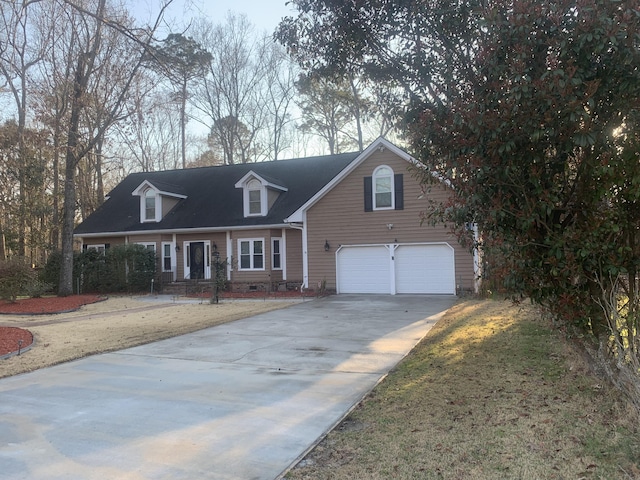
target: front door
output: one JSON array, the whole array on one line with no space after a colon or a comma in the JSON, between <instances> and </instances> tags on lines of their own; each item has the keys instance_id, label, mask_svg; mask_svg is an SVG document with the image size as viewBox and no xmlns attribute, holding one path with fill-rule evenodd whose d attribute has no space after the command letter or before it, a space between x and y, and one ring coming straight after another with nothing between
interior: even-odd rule
<instances>
[{"instance_id":1,"label":"front door","mask_svg":"<svg viewBox=\"0 0 640 480\"><path fill-rule=\"evenodd\" d=\"M204 279L205 266L204 255L205 247L204 242L190 242L190 279Z\"/></svg>"}]
</instances>

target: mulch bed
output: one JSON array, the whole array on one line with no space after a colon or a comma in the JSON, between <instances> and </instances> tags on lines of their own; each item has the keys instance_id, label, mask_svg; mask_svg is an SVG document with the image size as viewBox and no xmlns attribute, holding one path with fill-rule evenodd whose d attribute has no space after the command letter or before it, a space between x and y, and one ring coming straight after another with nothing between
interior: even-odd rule
<instances>
[{"instance_id":1,"label":"mulch bed","mask_svg":"<svg viewBox=\"0 0 640 480\"><path fill-rule=\"evenodd\" d=\"M219 293L219 297L223 299L262 299L266 298L270 299L287 298L298 298L315 296L315 293L311 292L302 292L295 290L290 290L286 291L280 291L268 293L264 291L242 292L231 292L223 291ZM189 297L196 298L210 298L213 294L210 292L205 292L203 293L189 295Z\"/></svg>"},{"instance_id":2,"label":"mulch bed","mask_svg":"<svg viewBox=\"0 0 640 480\"><path fill-rule=\"evenodd\" d=\"M23 315L32 315L45 314L64 313L76 310L84 305L98 302L104 300L104 297L97 295L73 295L65 297L49 297L20 299L15 302L0 301L0 314Z\"/></svg>"},{"instance_id":3,"label":"mulch bed","mask_svg":"<svg viewBox=\"0 0 640 480\"><path fill-rule=\"evenodd\" d=\"M31 332L27 330L15 327L0 327L0 359L1 359L10 354L15 354L29 348L33 342L33 336Z\"/></svg>"},{"instance_id":4,"label":"mulch bed","mask_svg":"<svg viewBox=\"0 0 640 480\"><path fill-rule=\"evenodd\" d=\"M74 295L66 297L49 297L20 299L15 302L0 301L0 314L23 315L36 315L62 313L76 310L84 305L104 300L104 297L97 295ZM33 342L33 336L31 332L22 328L12 327L0 326L0 358L21 352L29 348Z\"/></svg>"}]
</instances>

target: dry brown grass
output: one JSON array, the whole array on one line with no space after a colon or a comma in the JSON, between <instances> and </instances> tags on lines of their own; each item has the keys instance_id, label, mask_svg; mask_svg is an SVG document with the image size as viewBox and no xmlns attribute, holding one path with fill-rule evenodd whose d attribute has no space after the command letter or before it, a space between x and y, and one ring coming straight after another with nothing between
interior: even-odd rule
<instances>
[{"instance_id":1,"label":"dry brown grass","mask_svg":"<svg viewBox=\"0 0 640 480\"><path fill-rule=\"evenodd\" d=\"M432 330L424 341L333 431L288 475L288 479L489 479L506 478L529 479L613 479L640 478L640 436L637 416L617 393L590 372L579 353L531 307L517 307L508 302L471 300L458 304Z\"/></svg>"},{"instance_id":2,"label":"dry brown grass","mask_svg":"<svg viewBox=\"0 0 640 480\"><path fill-rule=\"evenodd\" d=\"M55 315L22 316L0 315L0 325L26 328L34 334L33 348L25 353L0 362L0 378L27 372L98 353L109 352L177 336L272 310L289 306L293 302L281 301L238 301L228 300L212 305L205 301L201 303L180 304L139 301L129 297L111 297L107 301L83 306L79 311Z\"/></svg>"}]
</instances>

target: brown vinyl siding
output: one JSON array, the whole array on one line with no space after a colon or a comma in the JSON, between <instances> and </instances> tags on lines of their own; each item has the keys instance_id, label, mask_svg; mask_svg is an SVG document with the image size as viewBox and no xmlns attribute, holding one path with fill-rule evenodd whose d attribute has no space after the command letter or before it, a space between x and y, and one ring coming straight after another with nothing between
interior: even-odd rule
<instances>
[{"instance_id":1,"label":"brown vinyl siding","mask_svg":"<svg viewBox=\"0 0 640 480\"><path fill-rule=\"evenodd\" d=\"M388 150L375 152L329 192L307 212L307 223L309 274L309 288L315 288L321 281L326 281L326 288L336 289L336 251L340 245L433 242L447 242L455 249L456 281L461 289L473 289L474 283L473 257L467 250L460 246L447 227L443 226L433 227L421 224L420 213L428 204L429 199L438 201L447 198L447 188L435 185L420 200L423 190L411 172L409 163ZM393 169L394 174L403 173L404 195L404 210L377 210L364 212L364 178L372 175L377 166L386 165ZM327 240L331 247L327 253L324 247Z\"/></svg>"},{"instance_id":2,"label":"brown vinyl siding","mask_svg":"<svg viewBox=\"0 0 640 480\"><path fill-rule=\"evenodd\" d=\"M302 283L303 279L302 250L302 231L295 229L286 229L286 256L287 278L287 282L297 282Z\"/></svg>"},{"instance_id":3,"label":"brown vinyl siding","mask_svg":"<svg viewBox=\"0 0 640 480\"><path fill-rule=\"evenodd\" d=\"M181 249L177 254L176 260L177 266L177 280L179 281L184 279L185 267L185 260L186 250L184 242L203 242L210 241L211 245L210 255L214 250L213 245L217 245L221 260L227 258L226 245L226 236L225 232L217 232L215 233L202 233L180 234L176 235L176 245Z\"/></svg>"},{"instance_id":4,"label":"brown vinyl siding","mask_svg":"<svg viewBox=\"0 0 640 480\"><path fill-rule=\"evenodd\" d=\"M233 268L231 278L232 282L261 283L267 283L271 281L271 231L267 229L257 229L255 230L244 230L232 231L231 236L233 252ZM263 252L264 270L239 270L239 264L240 262L238 240L249 240L251 239L261 239L264 241L263 246Z\"/></svg>"},{"instance_id":5,"label":"brown vinyl siding","mask_svg":"<svg viewBox=\"0 0 640 480\"><path fill-rule=\"evenodd\" d=\"M162 196L162 217L164 217L173 207L179 203L180 199L170 197Z\"/></svg>"},{"instance_id":6,"label":"brown vinyl siding","mask_svg":"<svg viewBox=\"0 0 640 480\"><path fill-rule=\"evenodd\" d=\"M125 244L125 237L98 237L96 238L91 238L83 239L83 245L107 245L107 244L111 247L117 245Z\"/></svg>"},{"instance_id":7,"label":"brown vinyl siding","mask_svg":"<svg viewBox=\"0 0 640 480\"><path fill-rule=\"evenodd\" d=\"M230 235L232 246L231 252L227 252L227 241L226 232L178 234L175 237L179 251L175 252L176 257L177 281L184 280L186 250L184 242L211 242L211 254L213 254L215 244L222 260L227 260L231 255L233 268L231 275L232 282L255 283L283 282L283 270L271 270L272 256L272 238L286 238L286 250L281 253L287 265L287 281L302 282L302 256L301 231L293 229L286 229L286 234L280 229L257 229L255 230L242 230L232 231ZM258 239L264 239L264 270L248 271L238 271L238 259L238 239ZM118 244L149 243L156 242L156 253L162 262L162 242L173 242L173 234L138 234L125 237L103 237L88 239L83 243L91 245L109 244L113 246Z\"/></svg>"},{"instance_id":8,"label":"brown vinyl siding","mask_svg":"<svg viewBox=\"0 0 640 480\"><path fill-rule=\"evenodd\" d=\"M129 244L148 243L156 243L156 251L159 251L160 246L159 244L158 235L150 234L145 235L134 235L128 236L127 240Z\"/></svg>"}]
</instances>

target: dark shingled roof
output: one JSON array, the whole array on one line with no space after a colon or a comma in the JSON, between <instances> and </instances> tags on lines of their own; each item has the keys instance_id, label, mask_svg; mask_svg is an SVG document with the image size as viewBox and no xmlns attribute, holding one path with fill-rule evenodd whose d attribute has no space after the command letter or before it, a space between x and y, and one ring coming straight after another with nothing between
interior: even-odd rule
<instances>
[{"instance_id":1,"label":"dark shingled roof","mask_svg":"<svg viewBox=\"0 0 640 480\"><path fill-rule=\"evenodd\" d=\"M360 154L356 152L334 155L246 164L130 174L109 193L109 199L74 230L76 235L116 232L127 232L151 230L192 229L214 227L253 226L282 224L285 219L303 205ZM286 187L288 191L282 192L265 217L244 218L242 189L235 188L235 184L251 170L265 179L274 179L273 183ZM160 222L140 223L140 198L131 193L146 180L161 190L186 195Z\"/></svg>"}]
</instances>

